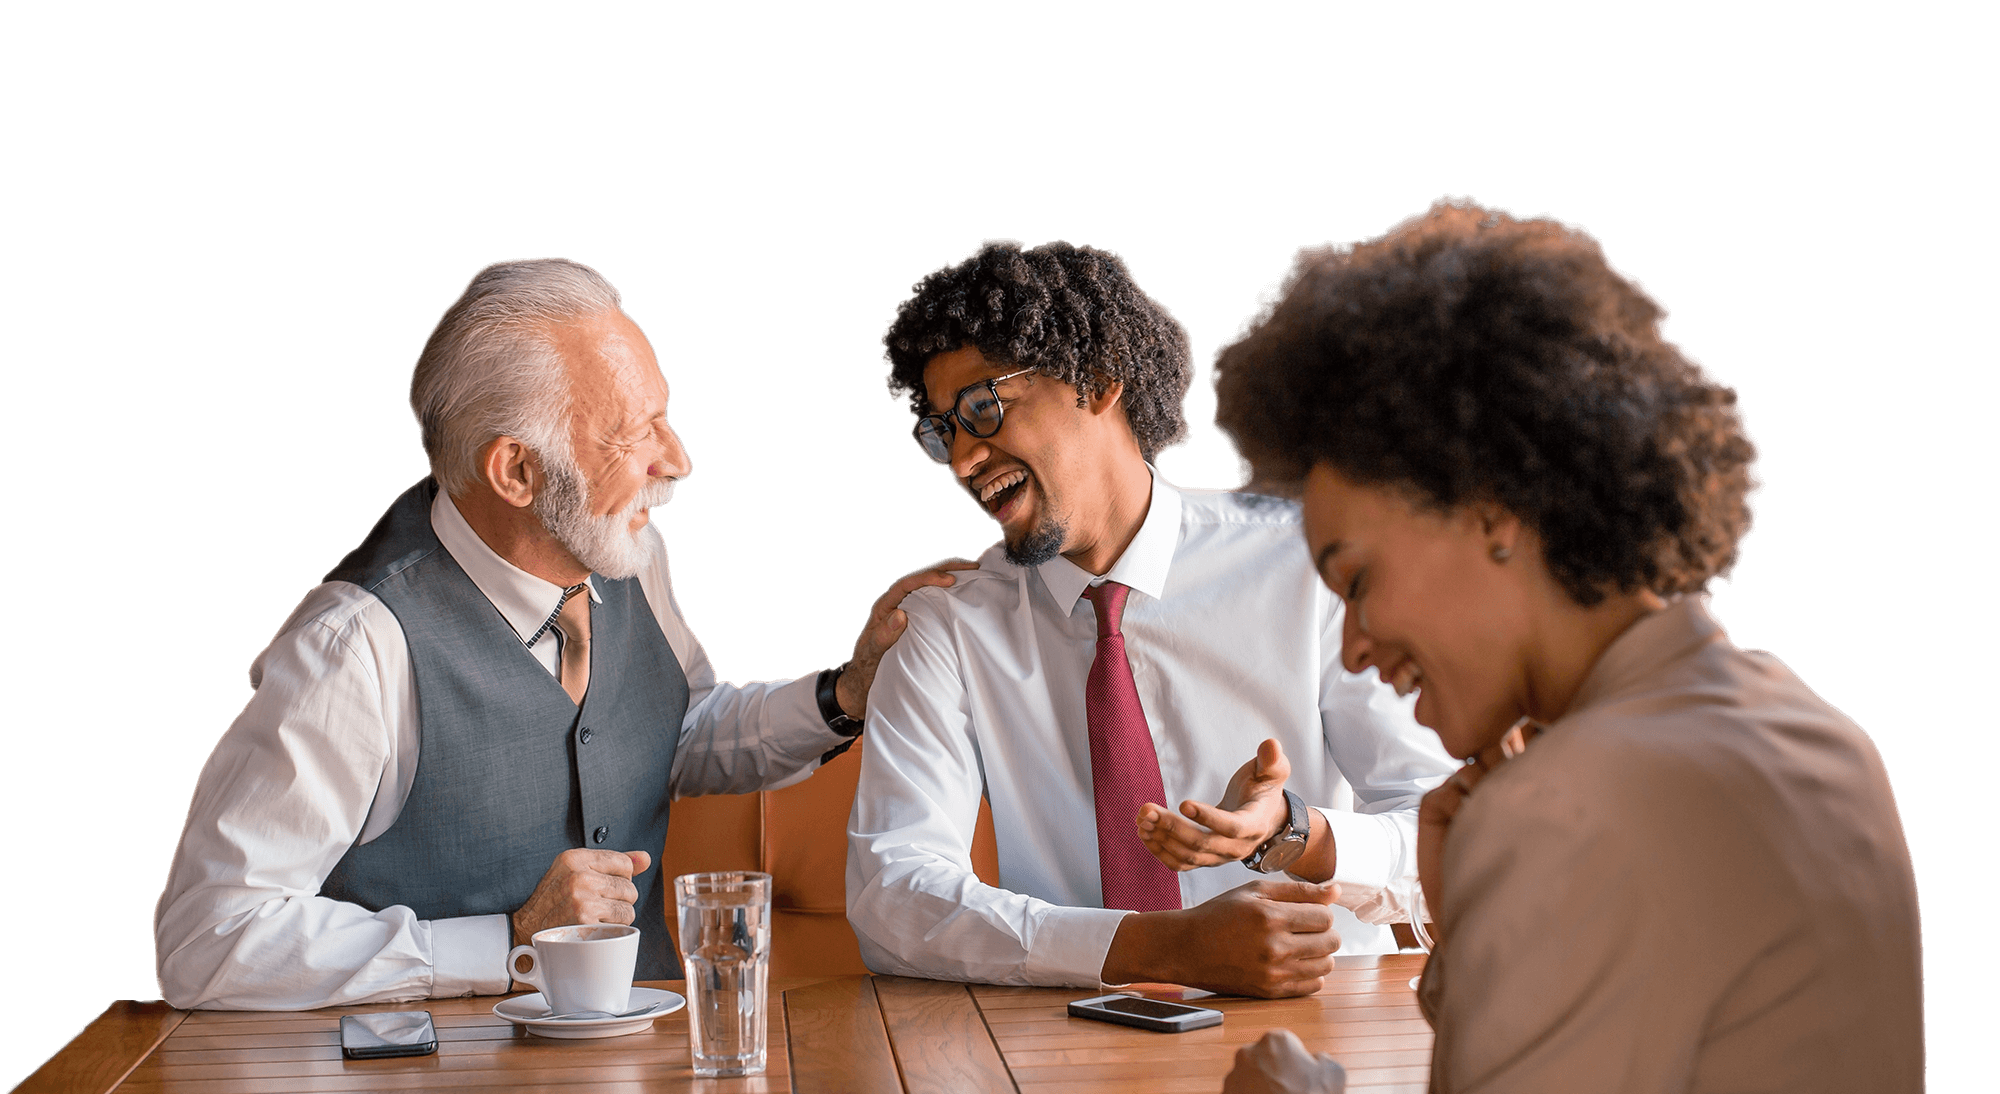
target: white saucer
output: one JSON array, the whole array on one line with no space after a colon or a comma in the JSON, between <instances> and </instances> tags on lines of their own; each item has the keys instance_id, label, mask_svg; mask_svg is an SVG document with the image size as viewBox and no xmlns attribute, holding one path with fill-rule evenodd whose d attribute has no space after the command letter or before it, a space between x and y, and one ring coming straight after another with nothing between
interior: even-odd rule
<instances>
[{"instance_id":1,"label":"white saucer","mask_svg":"<svg viewBox=\"0 0 2000 1094\"><path fill-rule=\"evenodd\" d=\"M663 1002L664 1008L648 1014L627 1018L573 1019L545 1021L551 1010L540 992L505 999L494 1006L493 1013L513 1023L526 1026L530 1033L546 1037L575 1039L613 1037L638 1032L649 1027L658 1019L685 1007L685 999L677 993L638 986L633 986L627 1010Z\"/></svg>"}]
</instances>

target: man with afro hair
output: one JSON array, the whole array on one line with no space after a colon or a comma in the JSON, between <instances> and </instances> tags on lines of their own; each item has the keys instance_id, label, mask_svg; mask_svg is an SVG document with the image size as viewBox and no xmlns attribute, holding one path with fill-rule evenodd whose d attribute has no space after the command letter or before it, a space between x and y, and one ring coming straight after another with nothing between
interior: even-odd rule
<instances>
[{"instance_id":1,"label":"man with afro hair","mask_svg":"<svg viewBox=\"0 0 2000 1094\"><path fill-rule=\"evenodd\" d=\"M910 396L917 440L999 524L1003 539L950 589L921 590L904 601L908 629L881 666L869 700L868 744L849 834L848 911L868 964L878 972L1010 984L1074 985L1157 980L1266 997L1316 992L1335 954L1393 951L1390 923L1407 918L1414 888L1415 807L1451 764L1390 688L1340 668L1341 607L1316 578L1302 549L1297 507L1248 494L1180 491L1157 474L1151 461L1186 432L1182 403L1193 370L1180 324L1138 288L1116 255L1055 242L1031 250L998 243L920 283L886 335L892 391ZM980 883L969 859L982 794L992 802L1001 886Z\"/></svg>"}]
</instances>

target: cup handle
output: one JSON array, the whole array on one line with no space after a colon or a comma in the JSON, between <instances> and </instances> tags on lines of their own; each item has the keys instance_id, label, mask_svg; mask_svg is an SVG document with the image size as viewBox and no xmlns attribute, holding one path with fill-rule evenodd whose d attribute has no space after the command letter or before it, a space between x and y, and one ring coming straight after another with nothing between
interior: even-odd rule
<instances>
[{"instance_id":1,"label":"cup handle","mask_svg":"<svg viewBox=\"0 0 2000 1094\"><path fill-rule=\"evenodd\" d=\"M546 988L539 974L539 960L534 946L525 944L514 947L510 952L507 959L507 971L513 980L529 984L546 993ZM517 962L522 956L528 957L531 962L526 972L520 971Z\"/></svg>"}]
</instances>

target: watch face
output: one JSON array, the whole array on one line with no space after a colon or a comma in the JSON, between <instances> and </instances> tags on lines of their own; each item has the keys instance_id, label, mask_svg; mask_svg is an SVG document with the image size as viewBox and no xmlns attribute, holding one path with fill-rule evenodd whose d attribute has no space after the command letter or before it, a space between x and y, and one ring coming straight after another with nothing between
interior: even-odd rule
<instances>
[{"instance_id":1,"label":"watch face","mask_svg":"<svg viewBox=\"0 0 2000 1094\"><path fill-rule=\"evenodd\" d=\"M1256 868L1263 872L1272 873L1284 871L1301 857L1306 847L1306 841L1293 836L1288 836L1269 846L1258 860Z\"/></svg>"}]
</instances>

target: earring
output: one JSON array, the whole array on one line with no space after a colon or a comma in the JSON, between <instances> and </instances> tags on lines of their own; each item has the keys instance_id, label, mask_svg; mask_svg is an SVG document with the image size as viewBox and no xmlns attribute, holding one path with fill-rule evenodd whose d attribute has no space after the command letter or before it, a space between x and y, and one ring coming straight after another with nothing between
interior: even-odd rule
<instances>
[{"instance_id":1,"label":"earring","mask_svg":"<svg viewBox=\"0 0 2000 1094\"><path fill-rule=\"evenodd\" d=\"M1511 550L1505 546L1495 545L1491 550L1491 556L1495 562L1504 562L1511 557Z\"/></svg>"}]
</instances>

